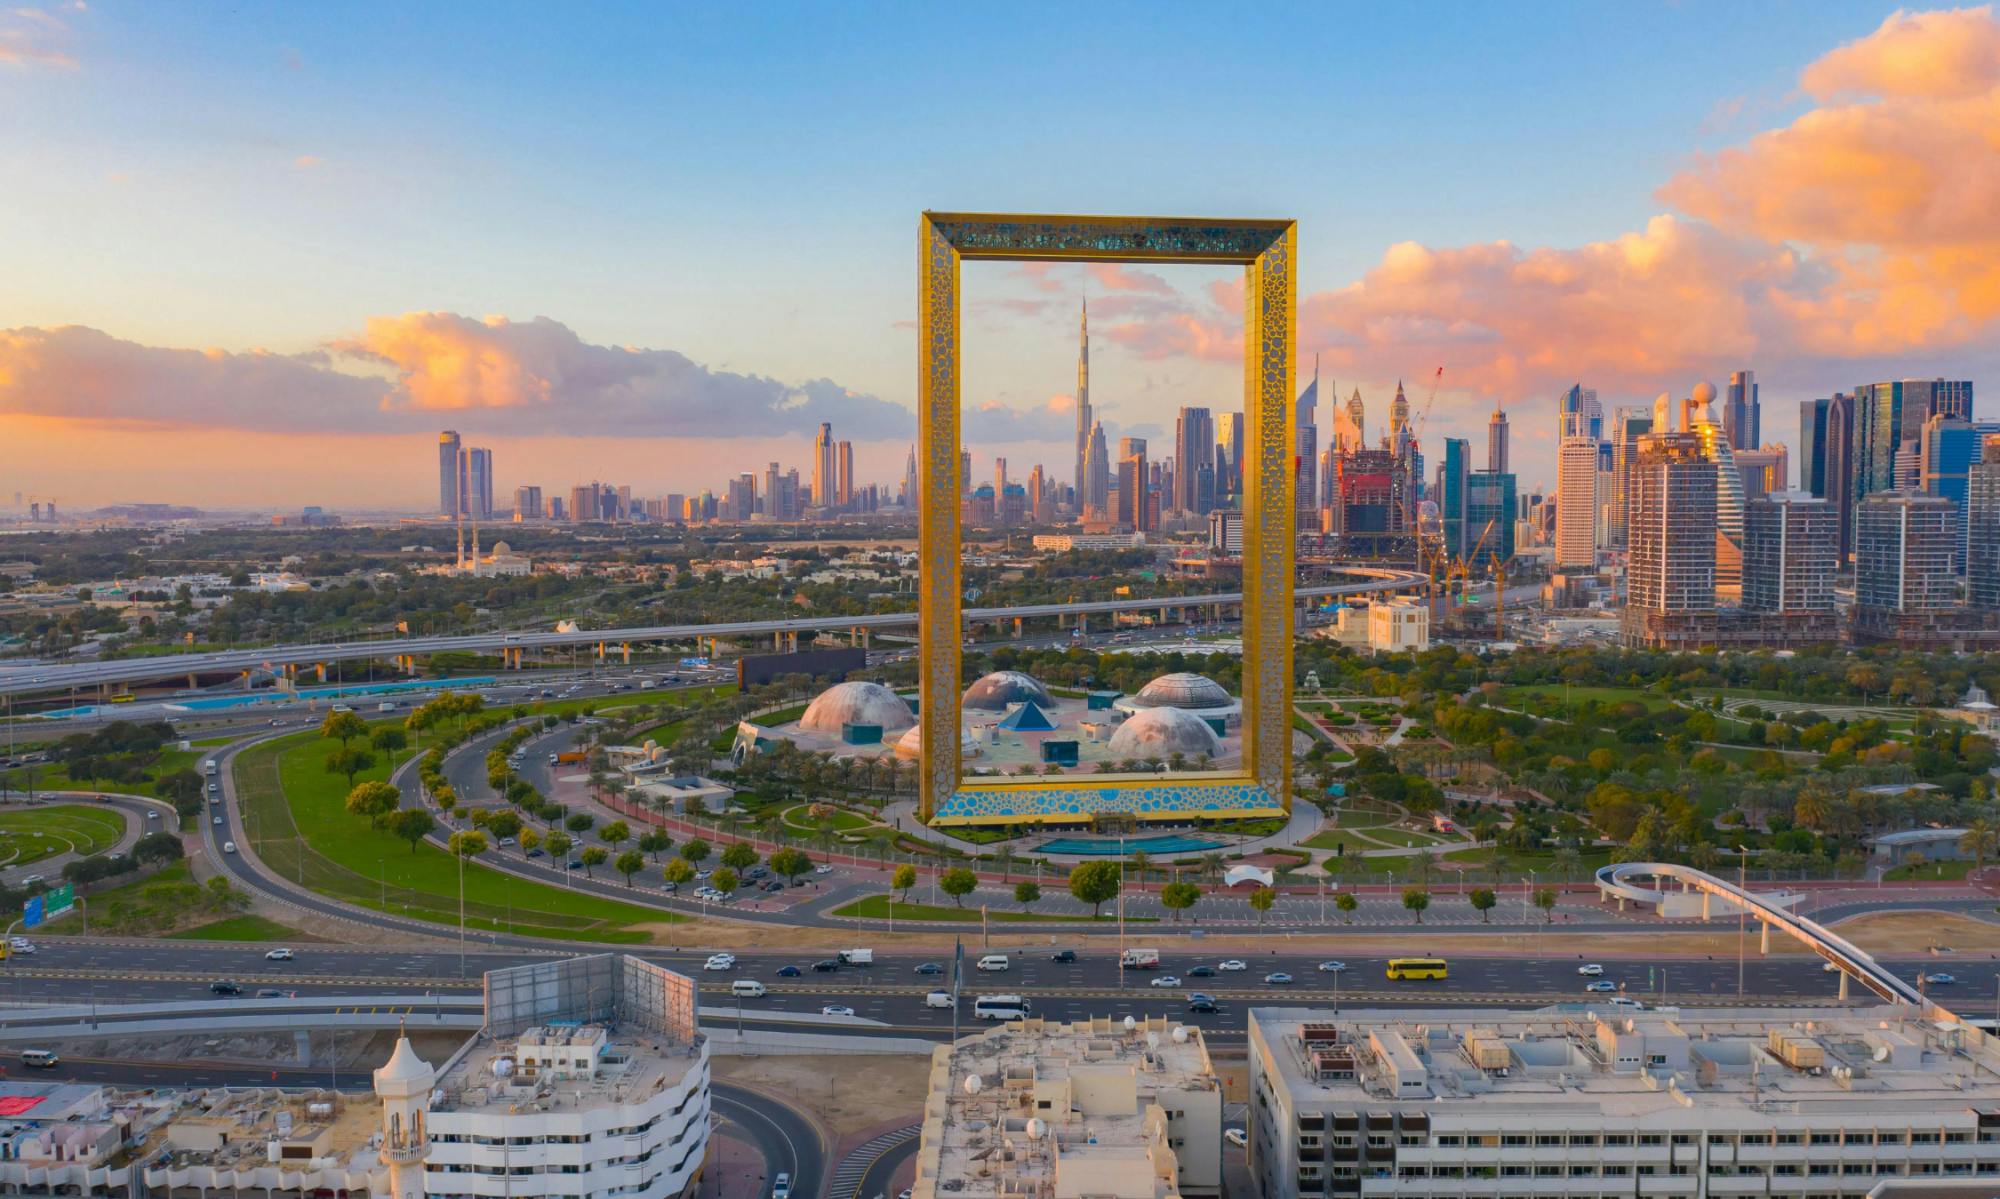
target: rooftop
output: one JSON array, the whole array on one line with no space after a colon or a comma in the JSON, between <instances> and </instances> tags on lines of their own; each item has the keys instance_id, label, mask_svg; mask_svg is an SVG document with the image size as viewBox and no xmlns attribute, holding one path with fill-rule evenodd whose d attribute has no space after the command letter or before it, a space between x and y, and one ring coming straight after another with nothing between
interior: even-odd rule
<instances>
[{"instance_id":1,"label":"rooftop","mask_svg":"<svg viewBox=\"0 0 2000 1199\"><path fill-rule=\"evenodd\" d=\"M1606 1008L1505 1013L1489 1009L1361 1010L1334 1016L1322 1009L1264 1008L1252 1010L1253 1053L1278 1074L1297 1102L1372 1108L1419 1102L1433 1115L1543 1123L1572 1111L1579 1117L1679 1125L1724 1119L1806 1123L1835 1119L1844 1111L1894 1109L1898 1114L2000 1112L2000 1050L1957 1022L1921 1017L1914 1007L1880 1007L1849 1013L1820 1008L1629 1011Z\"/></svg>"},{"instance_id":2,"label":"rooftop","mask_svg":"<svg viewBox=\"0 0 2000 1199\"><path fill-rule=\"evenodd\" d=\"M1221 1092L1200 1029L1155 1017L1133 1023L1097 1018L1068 1024L1032 1019L1014 1022L936 1050L919 1161L919 1195L940 1180L962 1199L1039 1194L1061 1199L1084 1195L1147 1199L1176 1193L1176 1158L1167 1145L1165 1108L1182 1109L1186 1101L1158 1102L1163 1093Z\"/></svg>"},{"instance_id":3,"label":"rooftop","mask_svg":"<svg viewBox=\"0 0 2000 1199\"><path fill-rule=\"evenodd\" d=\"M432 1105L432 1112L505 1114L566 1108L638 1104L662 1089L676 1085L699 1064L700 1038L691 1045L645 1029L630 1033L601 1024L553 1024L523 1030L517 1037L479 1038L437 1082L441 1099Z\"/></svg>"}]
</instances>

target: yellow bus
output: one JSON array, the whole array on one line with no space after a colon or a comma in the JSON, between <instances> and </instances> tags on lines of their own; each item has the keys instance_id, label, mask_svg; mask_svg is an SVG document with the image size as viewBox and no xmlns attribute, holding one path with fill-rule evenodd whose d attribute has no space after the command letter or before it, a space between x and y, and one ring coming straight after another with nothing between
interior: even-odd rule
<instances>
[{"instance_id":1,"label":"yellow bus","mask_svg":"<svg viewBox=\"0 0 2000 1199\"><path fill-rule=\"evenodd\" d=\"M1447 963L1443 958L1398 958L1387 961L1387 978L1391 980L1416 979L1442 979L1447 977Z\"/></svg>"},{"instance_id":2,"label":"yellow bus","mask_svg":"<svg viewBox=\"0 0 2000 1199\"><path fill-rule=\"evenodd\" d=\"M126 692L114 694L109 697L109 702L116 704L134 702L136 697L133 693Z\"/></svg>"}]
</instances>

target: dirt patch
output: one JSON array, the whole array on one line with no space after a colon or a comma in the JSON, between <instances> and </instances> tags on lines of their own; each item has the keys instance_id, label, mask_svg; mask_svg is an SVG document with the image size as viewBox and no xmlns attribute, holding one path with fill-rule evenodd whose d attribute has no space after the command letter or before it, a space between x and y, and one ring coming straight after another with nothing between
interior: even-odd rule
<instances>
[{"instance_id":1,"label":"dirt patch","mask_svg":"<svg viewBox=\"0 0 2000 1199\"><path fill-rule=\"evenodd\" d=\"M788 1055L750 1058L724 1055L711 1058L711 1069L716 1079L759 1089L810 1115L836 1142L853 1133L882 1126L885 1121L918 1122L926 1096L931 1062L929 1054L848 1056Z\"/></svg>"},{"instance_id":2,"label":"dirt patch","mask_svg":"<svg viewBox=\"0 0 2000 1199\"><path fill-rule=\"evenodd\" d=\"M1960 952L2000 952L2000 926L1950 912L1904 910L1860 915L1840 922L1836 926L1838 933L1871 954L1892 957L1926 953L1934 945L1948 946Z\"/></svg>"}]
</instances>

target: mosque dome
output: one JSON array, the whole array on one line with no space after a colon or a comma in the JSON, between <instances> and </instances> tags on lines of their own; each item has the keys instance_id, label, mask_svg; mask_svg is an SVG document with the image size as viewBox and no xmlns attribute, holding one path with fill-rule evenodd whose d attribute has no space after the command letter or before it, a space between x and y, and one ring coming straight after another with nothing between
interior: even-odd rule
<instances>
[{"instance_id":1,"label":"mosque dome","mask_svg":"<svg viewBox=\"0 0 2000 1199\"><path fill-rule=\"evenodd\" d=\"M1119 726L1108 743L1108 754L1115 759L1165 759L1177 753L1192 759L1206 754L1212 757L1220 755L1222 743L1205 719L1181 708L1163 706L1142 710Z\"/></svg>"},{"instance_id":2,"label":"mosque dome","mask_svg":"<svg viewBox=\"0 0 2000 1199\"><path fill-rule=\"evenodd\" d=\"M491 549L491 553L495 556L506 556L511 552L511 548L506 541L503 540L494 542Z\"/></svg>"},{"instance_id":3,"label":"mosque dome","mask_svg":"<svg viewBox=\"0 0 2000 1199\"><path fill-rule=\"evenodd\" d=\"M961 708L1003 712L1013 705L1030 700L1045 708L1053 702L1046 688L1032 676L1018 671L994 671L983 676L966 689L961 700Z\"/></svg>"},{"instance_id":4,"label":"mosque dome","mask_svg":"<svg viewBox=\"0 0 2000 1199\"><path fill-rule=\"evenodd\" d=\"M800 728L838 736L846 724L877 724L887 733L909 728L916 723L916 718L908 703L883 684L867 681L848 681L831 686L810 703L800 721Z\"/></svg>"},{"instance_id":5,"label":"mosque dome","mask_svg":"<svg viewBox=\"0 0 2000 1199\"><path fill-rule=\"evenodd\" d=\"M898 758L912 760L920 758L922 750L920 725L914 725L903 733L893 746L893 755ZM961 733L961 754L965 756L977 756L978 746L962 728Z\"/></svg>"},{"instance_id":6,"label":"mosque dome","mask_svg":"<svg viewBox=\"0 0 2000 1199\"><path fill-rule=\"evenodd\" d=\"M1167 707L1195 710L1232 707L1235 702L1219 684L1201 674L1181 672L1161 676L1146 684L1134 698L1135 705L1146 708Z\"/></svg>"}]
</instances>

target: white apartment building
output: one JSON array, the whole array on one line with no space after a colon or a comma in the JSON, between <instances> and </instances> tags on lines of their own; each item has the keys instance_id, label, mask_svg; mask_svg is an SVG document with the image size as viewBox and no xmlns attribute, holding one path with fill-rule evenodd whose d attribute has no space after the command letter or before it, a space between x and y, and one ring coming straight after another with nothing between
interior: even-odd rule
<instances>
[{"instance_id":1,"label":"white apartment building","mask_svg":"<svg viewBox=\"0 0 2000 1199\"><path fill-rule=\"evenodd\" d=\"M911 1199L1178 1199L1221 1194L1222 1094L1200 1029L1158 1018L1128 1018L1055 1023L1033 1018L1008 1023L935 1049Z\"/></svg>"},{"instance_id":2,"label":"white apartment building","mask_svg":"<svg viewBox=\"0 0 2000 1199\"><path fill-rule=\"evenodd\" d=\"M1554 1197L1558 1199L1837 1199L1867 1195L1881 1183L1988 1185L1980 1194L2000 1193L2000 1052L1977 1030L1908 1008L1628 1011L1608 1005L1595 1011L1385 1010L1331 1013L1304 1009L1255 1009L1249 1023L1249 1163L1263 1199L1322 1196Z\"/></svg>"}]
</instances>

